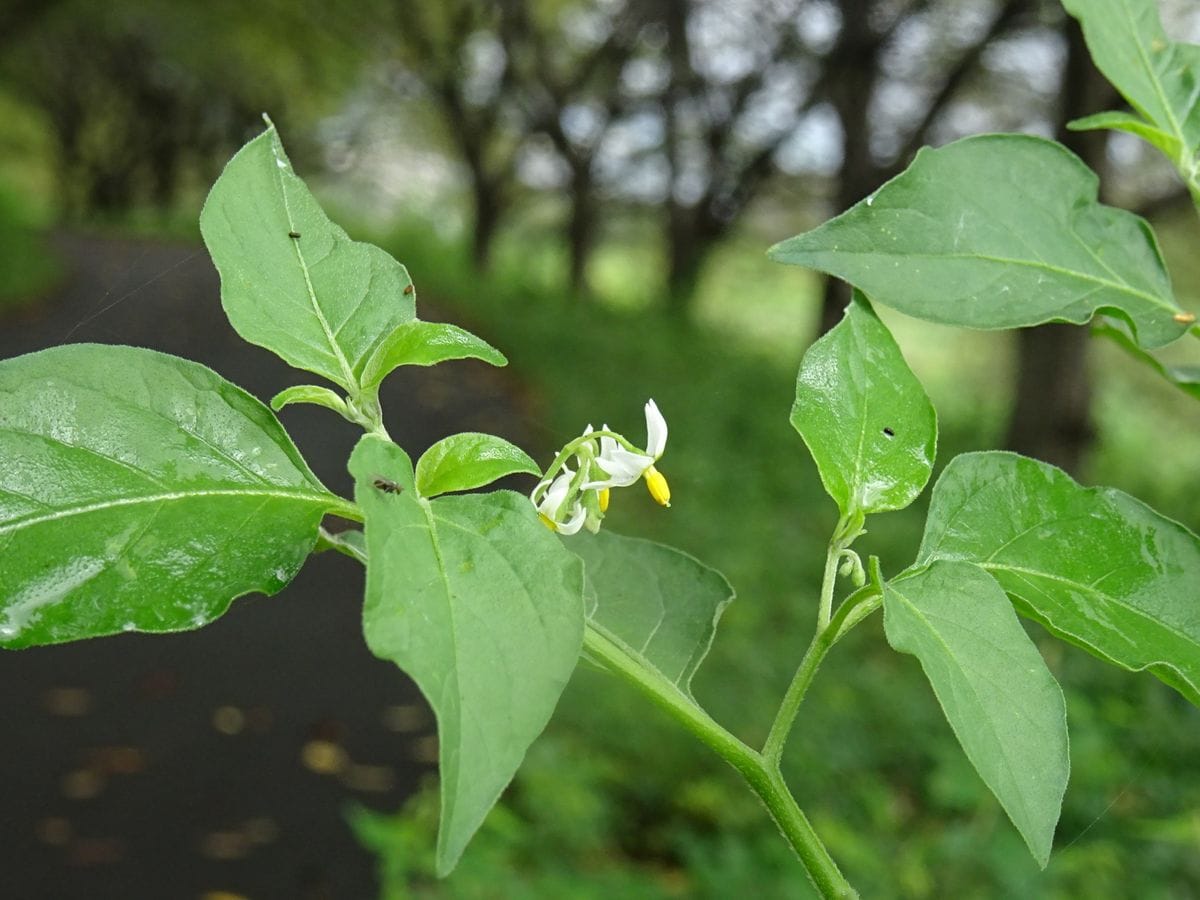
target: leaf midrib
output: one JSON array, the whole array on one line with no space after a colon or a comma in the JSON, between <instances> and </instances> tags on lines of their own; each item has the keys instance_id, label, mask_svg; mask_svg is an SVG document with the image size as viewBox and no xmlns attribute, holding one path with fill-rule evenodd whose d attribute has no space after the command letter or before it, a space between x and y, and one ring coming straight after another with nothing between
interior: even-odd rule
<instances>
[{"instance_id":1,"label":"leaf midrib","mask_svg":"<svg viewBox=\"0 0 1200 900\"><path fill-rule=\"evenodd\" d=\"M1173 107L1164 91L1164 87L1157 71L1148 56L1141 40L1134 14L1127 0L1121 0L1121 5L1126 15L1127 23L1140 59L1148 75L1153 89L1166 116L1174 136L1179 143L1181 150L1187 150L1187 143L1181 125L1175 117ZM1173 43L1164 37L1167 47L1171 47Z\"/></svg>"},{"instance_id":2,"label":"leaf midrib","mask_svg":"<svg viewBox=\"0 0 1200 900\"><path fill-rule=\"evenodd\" d=\"M123 497L102 501L57 508L49 513L21 517L0 523L0 535L49 522L111 509L221 496L274 498L296 501L332 508L332 497L303 491L266 490L254 488L223 488L186 491L173 491Z\"/></svg>"},{"instance_id":3,"label":"leaf midrib","mask_svg":"<svg viewBox=\"0 0 1200 900\"><path fill-rule=\"evenodd\" d=\"M310 304L314 314L342 371L344 380L341 385L347 390L353 390L357 385L357 380L320 306L312 280L307 262L297 238L291 242L303 275ZM277 145L278 139L272 127L270 147L272 155L276 162L274 175L279 187L290 232L295 233L296 225L292 212L283 173L292 171L285 160L280 157Z\"/></svg>"},{"instance_id":4,"label":"leaf midrib","mask_svg":"<svg viewBox=\"0 0 1200 900\"><path fill-rule=\"evenodd\" d=\"M1010 266L1041 270L1068 278L1105 287L1145 300L1151 304L1170 311L1176 310L1175 306L1153 294L1149 294L1124 283L1111 281L1081 272L1031 260L1013 259L981 253L975 253L895 252L889 252L877 249L861 250L824 248L805 251L812 254L821 253L831 253L840 255L869 256L929 259L933 260L956 259L979 260Z\"/></svg>"},{"instance_id":5,"label":"leaf midrib","mask_svg":"<svg viewBox=\"0 0 1200 900\"><path fill-rule=\"evenodd\" d=\"M1040 578L1066 585L1074 589L1105 600L1123 610L1129 611L1169 632L1185 643L1198 644L1197 640L1189 634L1181 631L1170 623L1155 617L1149 612L1139 607L1123 602L1121 598L1089 585L1063 576L1037 569L1008 564L989 562L974 562L986 571L1010 572L1025 576ZM1167 661L1162 661L1168 665L1173 665Z\"/></svg>"}]
</instances>

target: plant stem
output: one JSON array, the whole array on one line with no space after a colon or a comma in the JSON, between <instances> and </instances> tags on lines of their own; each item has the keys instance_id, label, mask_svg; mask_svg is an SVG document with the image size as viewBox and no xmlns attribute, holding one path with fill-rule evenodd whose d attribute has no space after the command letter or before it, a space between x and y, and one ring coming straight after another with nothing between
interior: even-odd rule
<instances>
[{"instance_id":1,"label":"plant stem","mask_svg":"<svg viewBox=\"0 0 1200 900\"><path fill-rule=\"evenodd\" d=\"M820 596L817 629L818 633L825 631L828 627L832 614L832 603L838 567L840 562L842 546L835 537L828 547Z\"/></svg>"},{"instance_id":2,"label":"plant stem","mask_svg":"<svg viewBox=\"0 0 1200 900\"><path fill-rule=\"evenodd\" d=\"M591 656L611 671L623 677L737 770L749 786L762 801L778 827L802 862L809 877L822 896L828 898L853 898L858 896L841 872L791 794L777 766L724 728L665 676L633 658L607 636L589 624L585 629L584 648Z\"/></svg>"},{"instance_id":3,"label":"plant stem","mask_svg":"<svg viewBox=\"0 0 1200 900\"><path fill-rule=\"evenodd\" d=\"M785 745L804 697L824 657L832 645L836 629L827 627L817 632L804 655L781 703L766 739L762 753L764 758L777 768L780 764Z\"/></svg>"}]
</instances>

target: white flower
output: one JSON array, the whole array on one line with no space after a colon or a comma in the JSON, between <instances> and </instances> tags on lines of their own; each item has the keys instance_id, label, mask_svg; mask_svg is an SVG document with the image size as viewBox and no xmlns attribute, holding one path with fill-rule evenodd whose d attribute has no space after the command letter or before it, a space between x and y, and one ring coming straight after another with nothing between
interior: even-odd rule
<instances>
[{"instance_id":1,"label":"white flower","mask_svg":"<svg viewBox=\"0 0 1200 900\"><path fill-rule=\"evenodd\" d=\"M653 464L663 455L668 433L667 423L652 398L644 407L647 431L647 448L645 454L629 450L609 436L600 437L600 450L591 471L592 479L583 485L584 490L630 486L643 477L653 468ZM597 467L602 477L596 479ZM609 431L607 423L602 430ZM590 425L585 435L591 431Z\"/></svg>"},{"instance_id":2,"label":"white flower","mask_svg":"<svg viewBox=\"0 0 1200 900\"><path fill-rule=\"evenodd\" d=\"M590 474L594 477L582 486L587 490L596 490L614 487L624 487L634 484L654 461L653 457L625 449L613 438L603 435L600 439L600 450L593 463ZM604 477L596 478L597 473ZM606 424L604 430L609 430Z\"/></svg>"},{"instance_id":3,"label":"white flower","mask_svg":"<svg viewBox=\"0 0 1200 900\"><path fill-rule=\"evenodd\" d=\"M570 535L577 533L584 522L587 513L577 497L571 502L566 503L574 474L565 465L558 475L548 484L543 480L530 495L543 522L549 527L561 533ZM544 490L540 502L536 497Z\"/></svg>"},{"instance_id":4,"label":"white flower","mask_svg":"<svg viewBox=\"0 0 1200 900\"><path fill-rule=\"evenodd\" d=\"M589 423L583 434L564 447L548 474L532 491L530 498L544 524L561 534L575 534L584 526L594 533L598 530L608 506L610 488L629 486L644 478L652 498L665 507L670 505L670 492L665 478L653 465L664 453L668 432L665 420L654 401L650 399L645 406L647 449L642 451L633 448L622 436L613 436L606 424L597 436ZM574 473L565 463L573 455L578 468Z\"/></svg>"}]
</instances>

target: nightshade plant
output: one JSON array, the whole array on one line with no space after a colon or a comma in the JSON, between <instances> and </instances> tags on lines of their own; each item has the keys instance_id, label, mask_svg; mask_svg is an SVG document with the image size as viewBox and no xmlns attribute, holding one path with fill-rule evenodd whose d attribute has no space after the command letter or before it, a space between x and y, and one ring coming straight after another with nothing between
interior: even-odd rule
<instances>
[{"instance_id":1,"label":"nightshade plant","mask_svg":"<svg viewBox=\"0 0 1200 900\"><path fill-rule=\"evenodd\" d=\"M689 691L732 591L721 575L682 552L601 528L610 490L643 479L659 503L670 501L665 477L656 467L666 448L666 420L650 402L645 446L608 429L582 431L544 471L523 451L493 435L449 435L413 462L385 431L378 386L395 368L471 357L503 366L499 351L456 326L420 321L408 272L381 249L353 241L329 221L293 170L270 123L231 160L206 201L200 226L221 276L223 306L239 335L337 387L297 384L264 404L197 363L131 346L69 345L0 362L0 645L15 649L130 631L167 632L203 626L245 593L280 591L310 553L336 549L367 566L363 624L367 646L413 677L437 715L442 788L436 868L448 874L543 728L580 656L624 679L732 765L762 801L823 896L855 895L783 781L780 762L802 700L825 655L854 627L882 607L886 638L895 650L917 657L963 750L1042 866L1048 860L1069 771L1064 696L1016 614L1116 666L1152 674L1200 705L1200 541L1188 530L1117 490L1082 487L1055 467L1008 453L971 453L950 460L933 489L924 538L912 566L891 575L853 549L871 515L912 504L932 474L937 436L935 412L872 303L928 319L990 329L1089 319L1185 388L1190 384L1147 353L1197 329L1175 300L1153 233L1144 220L1097 202L1097 178L1063 146L1037 137L991 134L920 152L909 169L845 214L773 248L772 257L843 277L857 288L843 321L807 350L790 416L840 514L827 551L813 634L761 749L746 745L708 715ZM1078 125L1132 130L1165 152L1199 200L1200 48L1168 42L1150 0L1069 0L1098 63L1134 110L1091 117ZM354 499L333 495L314 477L272 411L297 401L325 406L365 431L349 460ZM502 490L463 494L515 472L539 476L531 497ZM322 527L327 515L363 525L337 532ZM839 576L850 584L837 603Z\"/></svg>"}]
</instances>

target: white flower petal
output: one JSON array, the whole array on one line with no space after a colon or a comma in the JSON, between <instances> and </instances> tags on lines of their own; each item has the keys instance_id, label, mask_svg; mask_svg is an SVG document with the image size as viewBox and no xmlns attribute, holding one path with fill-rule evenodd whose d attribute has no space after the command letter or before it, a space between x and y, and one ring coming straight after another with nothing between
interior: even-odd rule
<instances>
[{"instance_id":1,"label":"white flower petal","mask_svg":"<svg viewBox=\"0 0 1200 900\"><path fill-rule=\"evenodd\" d=\"M572 535L578 532L584 523L586 516L586 511L581 504L576 503L571 516L566 522L556 523L557 532L567 535Z\"/></svg>"},{"instance_id":2,"label":"white flower petal","mask_svg":"<svg viewBox=\"0 0 1200 900\"><path fill-rule=\"evenodd\" d=\"M546 490L542 500L536 504L538 512L557 523L556 513L566 498L574 474L565 465Z\"/></svg>"},{"instance_id":3,"label":"white flower petal","mask_svg":"<svg viewBox=\"0 0 1200 900\"><path fill-rule=\"evenodd\" d=\"M645 406L645 414L647 430L647 453L651 455L657 461L663 454L667 440L668 430L665 420L654 401L650 398Z\"/></svg>"}]
</instances>

